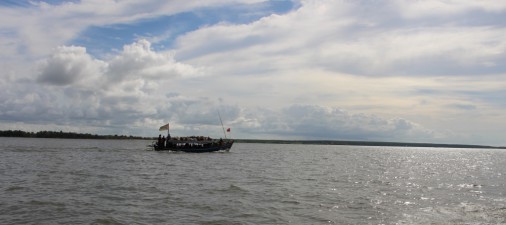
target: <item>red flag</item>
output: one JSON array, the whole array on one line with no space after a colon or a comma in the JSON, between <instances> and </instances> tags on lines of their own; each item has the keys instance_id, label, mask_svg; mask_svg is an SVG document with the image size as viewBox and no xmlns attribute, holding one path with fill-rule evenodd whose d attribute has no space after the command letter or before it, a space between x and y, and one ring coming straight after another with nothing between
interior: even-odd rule
<instances>
[{"instance_id":1,"label":"red flag","mask_svg":"<svg viewBox=\"0 0 506 225\"><path fill-rule=\"evenodd\" d=\"M227 132L230 132L232 130L229 128L227 128Z\"/></svg>"}]
</instances>

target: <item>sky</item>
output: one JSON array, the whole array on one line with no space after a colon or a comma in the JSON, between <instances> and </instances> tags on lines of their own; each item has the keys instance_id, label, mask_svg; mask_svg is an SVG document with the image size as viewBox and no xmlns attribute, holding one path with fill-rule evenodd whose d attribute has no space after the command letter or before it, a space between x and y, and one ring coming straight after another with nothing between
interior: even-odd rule
<instances>
[{"instance_id":1,"label":"sky","mask_svg":"<svg viewBox=\"0 0 506 225\"><path fill-rule=\"evenodd\" d=\"M34 131L47 130L101 134L158 136L160 126L169 123L172 136L199 135L215 137L224 136L220 116L225 128L232 128L227 137L250 139L284 139L422 142L506 146L506 5L506 1L462 0L232 0L182 1L160 0L84 0L65 1L2 0L0 6L0 129Z\"/></svg>"}]
</instances>

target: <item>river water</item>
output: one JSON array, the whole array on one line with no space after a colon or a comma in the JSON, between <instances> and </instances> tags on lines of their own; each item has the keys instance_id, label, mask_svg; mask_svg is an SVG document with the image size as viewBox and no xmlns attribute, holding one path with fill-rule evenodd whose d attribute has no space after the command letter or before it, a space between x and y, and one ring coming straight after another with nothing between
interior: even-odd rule
<instances>
[{"instance_id":1,"label":"river water","mask_svg":"<svg viewBox=\"0 0 506 225\"><path fill-rule=\"evenodd\" d=\"M506 224L506 150L492 149L469 149L295 145L255 144L236 143L230 152L194 154L149 151L146 147L151 141L133 140L92 140L0 138L0 224L7 224Z\"/></svg>"}]
</instances>

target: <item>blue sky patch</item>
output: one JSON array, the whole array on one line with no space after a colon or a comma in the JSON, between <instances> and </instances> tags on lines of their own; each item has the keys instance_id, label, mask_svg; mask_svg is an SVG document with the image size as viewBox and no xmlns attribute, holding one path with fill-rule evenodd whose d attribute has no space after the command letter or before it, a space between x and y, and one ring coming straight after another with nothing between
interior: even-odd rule
<instances>
[{"instance_id":1,"label":"blue sky patch","mask_svg":"<svg viewBox=\"0 0 506 225\"><path fill-rule=\"evenodd\" d=\"M3 0L1 1L0 2L0 6L15 7L28 7L33 6L38 3L44 2L51 5L57 5L68 2L80 2L77 0L68 0L64 1L60 0L46 0L42 1L30 0Z\"/></svg>"},{"instance_id":2,"label":"blue sky patch","mask_svg":"<svg viewBox=\"0 0 506 225\"><path fill-rule=\"evenodd\" d=\"M155 39L150 41L154 50L162 50L172 48L177 37L186 33L199 29L200 27L211 26L218 23L243 24L250 23L268 15L275 14L282 14L288 12L299 6L291 1L269 1L263 3L248 5L239 4L231 6L223 7L204 8L190 12L186 12L149 19L145 19L128 24L113 24L105 26L93 26L85 30L75 39L68 44L78 45L86 47L89 53L97 57L102 55L115 49L121 49L124 45L129 44L140 38Z\"/></svg>"}]
</instances>

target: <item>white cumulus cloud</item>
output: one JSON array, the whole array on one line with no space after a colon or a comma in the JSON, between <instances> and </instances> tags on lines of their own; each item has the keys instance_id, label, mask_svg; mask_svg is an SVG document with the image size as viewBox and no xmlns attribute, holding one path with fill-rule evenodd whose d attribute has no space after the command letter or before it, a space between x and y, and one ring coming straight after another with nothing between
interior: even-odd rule
<instances>
[{"instance_id":1,"label":"white cumulus cloud","mask_svg":"<svg viewBox=\"0 0 506 225\"><path fill-rule=\"evenodd\" d=\"M133 44L124 46L123 51L108 62L108 69L106 73L107 78L114 82L119 82L125 79L136 77L142 77L146 79L163 79L186 76L193 76L198 75L199 71L194 67L175 61L173 54L167 53L162 53L154 52L151 48L151 44L146 40L140 40Z\"/></svg>"},{"instance_id":2,"label":"white cumulus cloud","mask_svg":"<svg viewBox=\"0 0 506 225\"><path fill-rule=\"evenodd\" d=\"M94 59L86 53L86 49L84 47L68 46L62 46L57 48L55 53L41 63L40 68L41 73L38 78L39 82L47 83L57 85L69 85L91 76L96 77L96 76L104 73L105 63Z\"/></svg>"}]
</instances>

